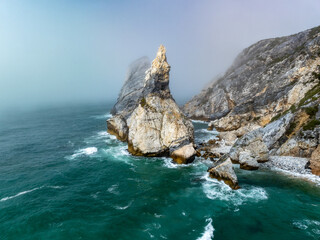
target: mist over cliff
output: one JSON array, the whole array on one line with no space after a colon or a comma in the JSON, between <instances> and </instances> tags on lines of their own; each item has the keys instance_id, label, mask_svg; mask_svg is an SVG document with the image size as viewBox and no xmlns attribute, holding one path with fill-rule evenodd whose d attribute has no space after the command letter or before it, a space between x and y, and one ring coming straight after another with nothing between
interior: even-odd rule
<instances>
[{"instance_id":1,"label":"mist over cliff","mask_svg":"<svg viewBox=\"0 0 320 240\"><path fill-rule=\"evenodd\" d=\"M154 50L162 43L168 48L168 60L174 68L171 73L170 87L175 98L180 103L198 92L213 78L227 69L237 54L243 49L261 39L286 35L316 26L319 22L320 2L315 0L301 1L294 0L274 1L211 1L207 0L197 1L149 1L145 0L133 1L48 1L42 2L34 0L28 1L12 1L3 1L0 10L0 52L0 109L26 109L32 107L59 104L101 101L115 101L118 93L125 79L127 65L144 55L152 58Z\"/></svg>"}]
</instances>

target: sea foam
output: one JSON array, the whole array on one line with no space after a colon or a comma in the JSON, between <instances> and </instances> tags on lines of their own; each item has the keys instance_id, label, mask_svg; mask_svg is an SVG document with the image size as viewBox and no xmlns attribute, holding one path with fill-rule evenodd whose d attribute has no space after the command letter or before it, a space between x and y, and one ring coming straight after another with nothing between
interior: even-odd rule
<instances>
[{"instance_id":1,"label":"sea foam","mask_svg":"<svg viewBox=\"0 0 320 240\"><path fill-rule=\"evenodd\" d=\"M66 157L70 160L72 160L80 156L82 156L87 155L87 156L95 154L98 150L96 147L87 147L87 148L76 150L78 151L74 151L76 152L70 156Z\"/></svg>"},{"instance_id":2,"label":"sea foam","mask_svg":"<svg viewBox=\"0 0 320 240\"><path fill-rule=\"evenodd\" d=\"M202 178L206 180L202 185L203 191L208 198L214 200L218 199L232 204L233 206L237 206L241 205L245 202L256 202L268 199L267 192L263 188L259 187L255 187L251 186L246 188L242 188L237 190L233 190L227 185L223 181L219 181L215 179L209 177L208 172Z\"/></svg>"},{"instance_id":3,"label":"sea foam","mask_svg":"<svg viewBox=\"0 0 320 240\"><path fill-rule=\"evenodd\" d=\"M34 188L29 190L23 191L11 196L5 197L1 199L0 198L0 202L2 202L18 197L22 195L24 195L28 193L32 193L31 192L47 187L45 188L51 188L55 189L62 188L61 186L39 186L41 187Z\"/></svg>"},{"instance_id":4,"label":"sea foam","mask_svg":"<svg viewBox=\"0 0 320 240\"><path fill-rule=\"evenodd\" d=\"M214 235L214 230L215 230L212 224L212 220L213 219L209 218L205 221L209 223L205 226L205 230L202 235L202 236L197 239L198 240L209 240L213 239Z\"/></svg>"},{"instance_id":5,"label":"sea foam","mask_svg":"<svg viewBox=\"0 0 320 240\"><path fill-rule=\"evenodd\" d=\"M91 116L96 119L108 119L112 117L112 114L108 113L101 115L99 115Z\"/></svg>"}]
</instances>

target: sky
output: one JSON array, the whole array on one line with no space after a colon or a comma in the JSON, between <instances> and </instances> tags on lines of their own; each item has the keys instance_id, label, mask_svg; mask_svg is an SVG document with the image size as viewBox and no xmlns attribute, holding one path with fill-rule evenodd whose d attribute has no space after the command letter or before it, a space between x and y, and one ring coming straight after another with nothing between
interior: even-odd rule
<instances>
[{"instance_id":1,"label":"sky","mask_svg":"<svg viewBox=\"0 0 320 240\"><path fill-rule=\"evenodd\" d=\"M182 103L201 91L215 77L224 73L239 53L245 48L262 39L290 35L320 25L320 0L150 0L57 0L53 1L45 0L0 0L0 113L9 110L22 110L55 105L63 105L79 103L115 102L126 76L128 64L143 56L147 56L152 60L155 56L159 45L163 43L167 50L167 59L171 66L170 79L170 86L172 94L178 103Z\"/></svg>"}]
</instances>

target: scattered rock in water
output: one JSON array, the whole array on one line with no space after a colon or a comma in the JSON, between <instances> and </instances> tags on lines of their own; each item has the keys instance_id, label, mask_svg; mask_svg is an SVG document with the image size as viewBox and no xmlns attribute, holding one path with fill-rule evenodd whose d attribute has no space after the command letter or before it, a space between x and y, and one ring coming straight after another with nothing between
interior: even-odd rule
<instances>
[{"instance_id":1,"label":"scattered rock in water","mask_svg":"<svg viewBox=\"0 0 320 240\"><path fill-rule=\"evenodd\" d=\"M172 152L171 156L175 162L180 164L185 163L189 163L193 161L195 157L196 153L196 151L194 148L192 143L189 144L184 146Z\"/></svg>"},{"instance_id":2,"label":"scattered rock in water","mask_svg":"<svg viewBox=\"0 0 320 240\"><path fill-rule=\"evenodd\" d=\"M209 175L210 177L218 179L220 181L222 180L233 189L239 189L238 180L233 168L232 162L231 162L230 158L226 158L228 159L219 160L216 165L208 169Z\"/></svg>"}]
</instances>

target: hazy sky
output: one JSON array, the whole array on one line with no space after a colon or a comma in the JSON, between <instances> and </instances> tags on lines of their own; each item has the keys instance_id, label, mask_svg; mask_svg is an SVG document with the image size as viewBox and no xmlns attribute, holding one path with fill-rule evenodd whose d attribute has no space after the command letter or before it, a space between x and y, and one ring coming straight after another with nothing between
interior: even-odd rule
<instances>
[{"instance_id":1,"label":"hazy sky","mask_svg":"<svg viewBox=\"0 0 320 240\"><path fill-rule=\"evenodd\" d=\"M170 84L173 96L180 102L190 98L197 93L215 76L224 72L242 49L262 39L292 34L315 26L320 25L320 0L144 0L107 0L103 1L93 0L19 0L0 1L0 109L23 109L38 106L79 102L115 101L125 78L128 65L134 60L142 56L154 58L158 47L161 43L166 46L168 61L171 66Z\"/></svg>"}]
</instances>

